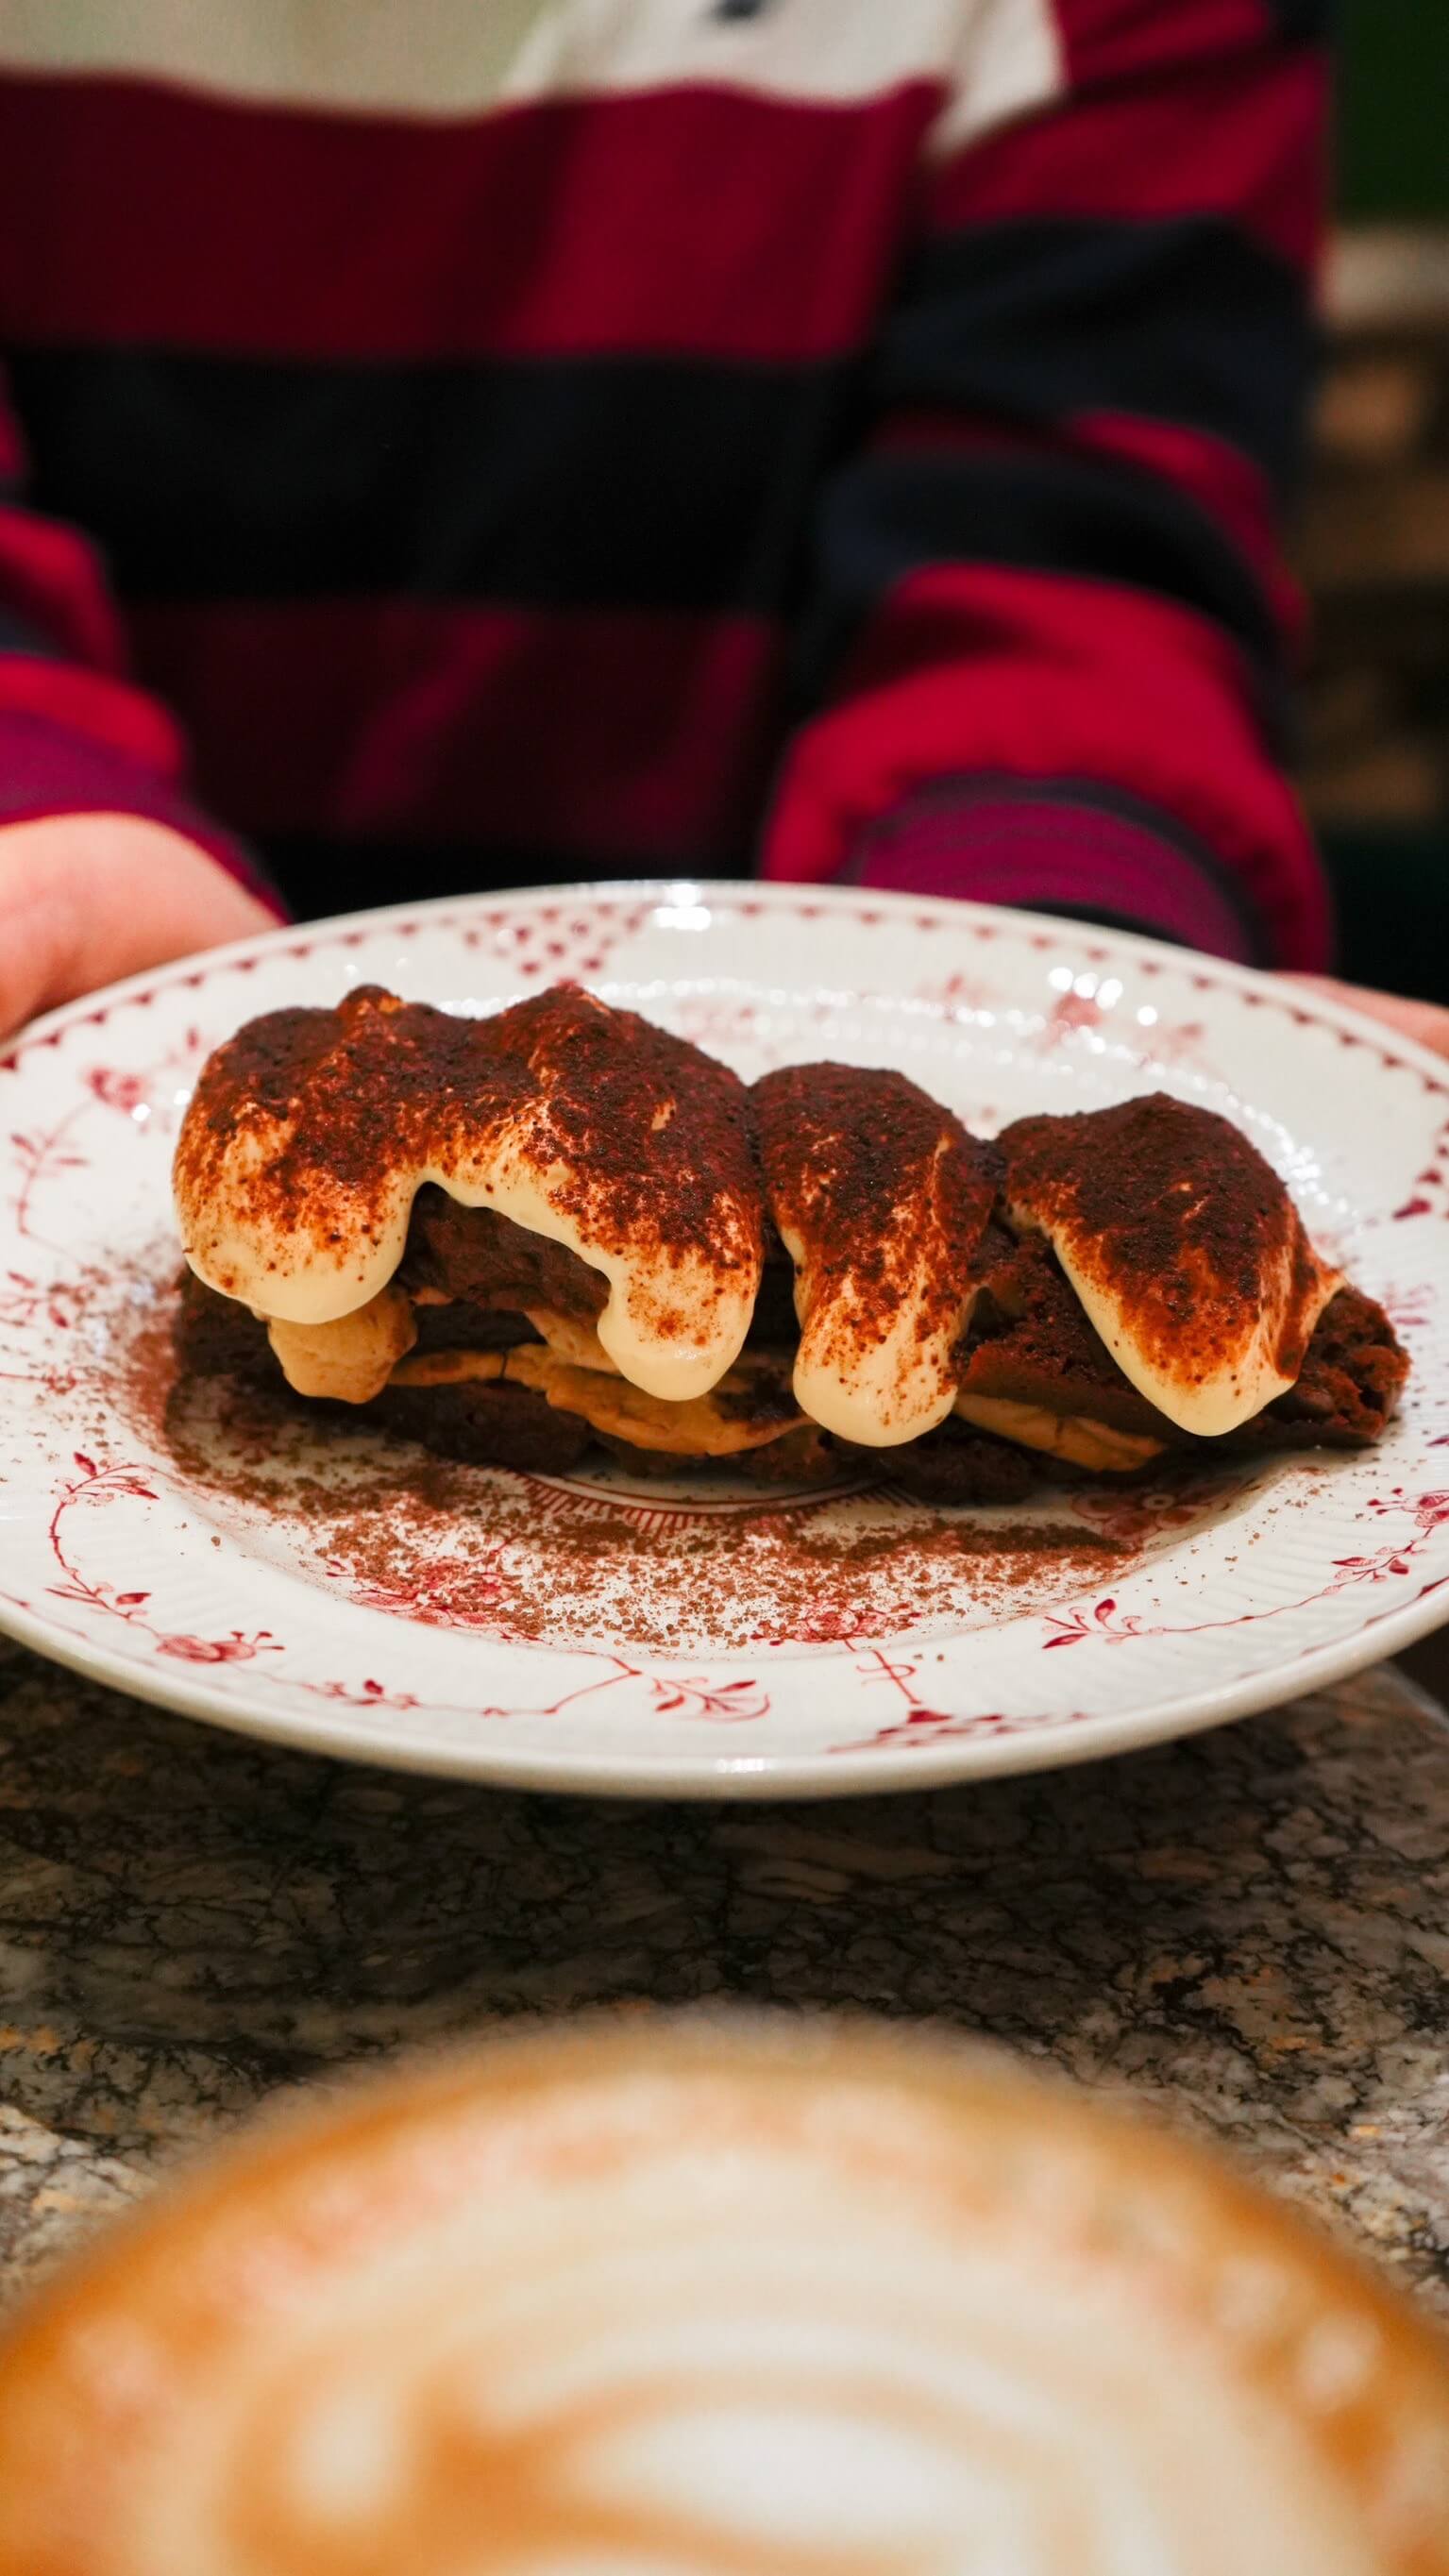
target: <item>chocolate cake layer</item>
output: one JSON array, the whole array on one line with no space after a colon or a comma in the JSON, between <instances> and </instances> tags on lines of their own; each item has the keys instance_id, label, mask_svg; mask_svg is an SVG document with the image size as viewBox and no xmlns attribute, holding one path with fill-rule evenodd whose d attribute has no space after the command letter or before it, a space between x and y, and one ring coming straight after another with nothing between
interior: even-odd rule
<instances>
[{"instance_id":1,"label":"chocolate cake layer","mask_svg":"<svg viewBox=\"0 0 1449 2576\"><path fill-rule=\"evenodd\" d=\"M398 1280L415 1297L419 1289L484 1308L524 1309L538 1306L585 1323L594 1323L606 1303L609 1285L602 1274L565 1246L530 1231L491 1209L463 1207L431 1183L418 1191Z\"/></svg>"},{"instance_id":2,"label":"chocolate cake layer","mask_svg":"<svg viewBox=\"0 0 1449 2576\"><path fill-rule=\"evenodd\" d=\"M1223 1440L1199 1441L1172 1424L1127 1382L1085 1316L1044 1237L1030 1234L1015 1243L1002 1231L992 1245L993 1257L961 1379L963 1393L1028 1405L1061 1416L1083 1416L1129 1434L1153 1438L1165 1448L1200 1452L1368 1446L1382 1435L1406 1377L1409 1363L1383 1310L1355 1288L1340 1289L1317 1321L1295 1386Z\"/></svg>"},{"instance_id":3,"label":"chocolate cake layer","mask_svg":"<svg viewBox=\"0 0 1449 2576\"><path fill-rule=\"evenodd\" d=\"M885 1455L861 1450L856 1461L885 1467L891 1482L916 1499L935 1504L1004 1504L1023 1500L1054 1466L1034 1453L972 1429L958 1418L949 1418L931 1432Z\"/></svg>"},{"instance_id":4,"label":"chocolate cake layer","mask_svg":"<svg viewBox=\"0 0 1449 2576\"><path fill-rule=\"evenodd\" d=\"M1115 1473L1142 1472L1166 1452L1207 1455L1369 1445L1383 1435L1407 1373L1408 1362L1382 1309L1356 1289L1341 1289L1317 1323L1297 1385L1223 1441L1196 1441L1167 1422L1127 1382L1090 1326L1043 1237L1015 1239L999 1226L992 1231L988 1273L962 1375L962 1392L1159 1443L1154 1452L1123 1461ZM956 1418L887 1453L858 1450L799 1418L788 1387L788 1352L777 1369L754 1365L744 1386L722 1385L711 1400L723 1415L767 1436L730 1456L730 1469L760 1482L828 1482L870 1460L910 1494L941 1504L1017 1500L1039 1480L1073 1480L1072 1465ZM639 1471L677 1476L688 1463L677 1451L650 1450L502 1376L473 1383L391 1386L365 1406L324 1408L329 1418L379 1423L445 1456L561 1473L598 1445ZM175 1342L184 1373L225 1375L287 1393L262 1324L237 1302L207 1289L188 1271L180 1285ZM539 1337L521 1312L457 1296L416 1307L417 1353L501 1353L539 1346ZM502 1281L475 1267L466 1274L487 1300L502 1293Z\"/></svg>"},{"instance_id":5,"label":"chocolate cake layer","mask_svg":"<svg viewBox=\"0 0 1449 2576\"><path fill-rule=\"evenodd\" d=\"M533 1387L498 1376L455 1383L393 1384L365 1405L318 1404L291 1394L269 1347L265 1325L239 1304L206 1288L188 1271L180 1281L174 1343L183 1375L222 1376L263 1387L274 1400L322 1414L331 1424L356 1428L377 1425L419 1442L434 1453L474 1463L556 1472L575 1466L591 1448L609 1451L637 1472L665 1477L687 1472L692 1462L675 1453L649 1450L595 1427ZM732 1451L724 1462L732 1472L761 1483L830 1483L848 1472L843 1450L815 1425L802 1422L788 1393L788 1354L778 1367L753 1367L748 1387L721 1386L713 1400L722 1415L766 1437L758 1445ZM415 1354L534 1350L546 1361L538 1336L523 1317L459 1301L415 1309L419 1331ZM600 1389L629 1394L617 1379L604 1381Z\"/></svg>"},{"instance_id":6,"label":"chocolate cake layer","mask_svg":"<svg viewBox=\"0 0 1449 2576\"><path fill-rule=\"evenodd\" d=\"M992 1231L989 1264L960 1381L960 1392L1046 1410L1057 1415L1082 1415L1121 1431L1179 1445L1186 1440L1129 1384L1086 1318L1043 1235L1027 1234L1018 1241L1000 1226Z\"/></svg>"},{"instance_id":7,"label":"chocolate cake layer","mask_svg":"<svg viewBox=\"0 0 1449 2576\"><path fill-rule=\"evenodd\" d=\"M589 1425L580 1417L555 1409L536 1391L501 1380L423 1388L391 1387L361 1411L364 1420L411 1439L434 1453L468 1463L506 1466L518 1470L560 1473L578 1465L595 1440Z\"/></svg>"},{"instance_id":8,"label":"chocolate cake layer","mask_svg":"<svg viewBox=\"0 0 1449 2576\"><path fill-rule=\"evenodd\" d=\"M1380 1439L1394 1412L1409 1369L1408 1358L1382 1308L1356 1288L1340 1288L1316 1325L1297 1384L1234 1436L1234 1447L1276 1449L1315 1447L1363 1448Z\"/></svg>"},{"instance_id":9,"label":"chocolate cake layer","mask_svg":"<svg viewBox=\"0 0 1449 2576\"><path fill-rule=\"evenodd\" d=\"M729 1473L764 1486L829 1485L840 1481L849 1471L850 1462L844 1447L813 1424L803 1424L760 1446L742 1450L719 1462ZM707 1461L690 1462L672 1455L646 1450L606 1433L592 1433L595 1443L636 1474L661 1478L692 1473Z\"/></svg>"},{"instance_id":10,"label":"chocolate cake layer","mask_svg":"<svg viewBox=\"0 0 1449 2576\"><path fill-rule=\"evenodd\" d=\"M206 1378L220 1376L275 1385L289 1393L270 1348L265 1327L245 1306L208 1288L188 1268L178 1279L173 1339L180 1375Z\"/></svg>"}]
</instances>

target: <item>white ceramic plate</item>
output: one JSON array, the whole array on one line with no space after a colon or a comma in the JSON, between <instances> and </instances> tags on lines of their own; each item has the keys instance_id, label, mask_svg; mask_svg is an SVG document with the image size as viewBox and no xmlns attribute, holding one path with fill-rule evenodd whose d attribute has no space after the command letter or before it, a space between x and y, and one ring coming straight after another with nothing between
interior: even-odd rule
<instances>
[{"instance_id":1,"label":"white ceramic plate","mask_svg":"<svg viewBox=\"0 0 1449 2576\"><path fill-rule=\"evenodd\" d=\"M104 1682L228 1727L340 1755L550 1788L698 1796L843 1793L1078 1761L1209 1725L1328 1682L1433 1626L1449 1559L1449 1068L1294 990L1143 941L977 907L688 883L552 891L376 914L276 935L126 984L34 1027L0 1067L0 1626ZM364 980L463 1011L484 1011L567 974L717 1050L746 1074L817 1055L900 1066L985 1132L1024 1110L1085 1108L1160 1085L1237 1118L1292 1184L1313 1232L1392 1313L1414 1357L1406 1410L1378 1453L1214 1469L1188 1491L1061 1493L1017 1510L937 1515L880 1489L829 1501L705 1479L660 1485L600 1465L571 1480L439 1466L400 1444L266 1423L215 1390L169 1391L170 1149L191 1081L209 1048L262 1008L329 1001Z\"/></svg>"}]
</instances>

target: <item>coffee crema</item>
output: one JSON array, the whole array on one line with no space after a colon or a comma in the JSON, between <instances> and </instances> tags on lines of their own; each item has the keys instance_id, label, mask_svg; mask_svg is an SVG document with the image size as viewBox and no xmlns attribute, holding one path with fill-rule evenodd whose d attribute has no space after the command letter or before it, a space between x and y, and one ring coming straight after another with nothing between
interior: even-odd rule
<instances>
[{"instance_id":1,"label":"coffee crema","mask_svg":"<svg viewBox=\"0 0 1449 2576\"><path fill-rule=\"evenodd\" d=\"M206 2176L125 2224L35 2301L0 2348L0 2576L744 2576L1441 2576L1449 2567L1449 2364L1430 2331L1347 2260L1205 2158L969 2051L811 2025L660 2021L502 2045L476 2058L414 2069L236 2148Z\"/></svg>"}]
</instances>

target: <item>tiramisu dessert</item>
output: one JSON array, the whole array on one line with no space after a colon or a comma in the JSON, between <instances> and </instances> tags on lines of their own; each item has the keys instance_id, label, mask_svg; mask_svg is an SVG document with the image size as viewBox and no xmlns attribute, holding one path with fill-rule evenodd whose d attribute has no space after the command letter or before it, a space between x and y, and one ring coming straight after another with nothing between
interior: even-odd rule
<instances>
[{"instance_id":1,"label":"tiramisu dessert","mask_svg":"<svg viewBox=\"0 0 1449 2576\"><path fill-rule=\"evenodd\" d=\"M183 1371L265 1378L338 1417L344 1408L453 1457L558 1472L597 1447L661 1475L715 1460L758 1480L826 1483L872 1459L907 1491L943 1502L1012 1499L1039 1477L1135 1476L1181 1453L1369 1445L1391 1416L1408 1365L1383 1312L1314 1253L1286 1187L1226 1119L1158 1093L1086 1114L1026 1117L988 1144L901 1074L830 1063L790 1067L749 1086L696 1046L565 984L478 1020L361 987L334 1009L288 1009L251 1022L208 1060L183 1124L173 1176L188 1275L177 1334Z\"/></svg>"}]
</instances>

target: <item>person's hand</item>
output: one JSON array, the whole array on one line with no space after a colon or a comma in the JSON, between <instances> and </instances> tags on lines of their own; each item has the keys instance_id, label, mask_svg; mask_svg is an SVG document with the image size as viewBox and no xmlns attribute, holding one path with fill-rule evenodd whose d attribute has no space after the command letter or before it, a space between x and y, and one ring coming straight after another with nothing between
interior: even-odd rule
<instances>
[{"instance_id":1,"label":"person's hand","mask_svg":"<svg viewBox=\"0 0 1449 2576\"><path fill-rule=\"evenodd\" d=\"M1299 975L1292 979L1388 1025L1399 1034L1449 1058L1449 1010L1432 1003L1403 997L1321 976Z\"/></svg>"},{"instance_id":2,"label":"person's hand","mask_svg":"<svg viewBox=\"0 0 1449 2576\"><path fill-rule=\"evenodd\" d=\"M43 818L0 827L0 1040L41 1011L131 973L268 928L273 918L261 903L194 844L164 825L123 815L80 815Z\"/></svg>"}]
</instances>

